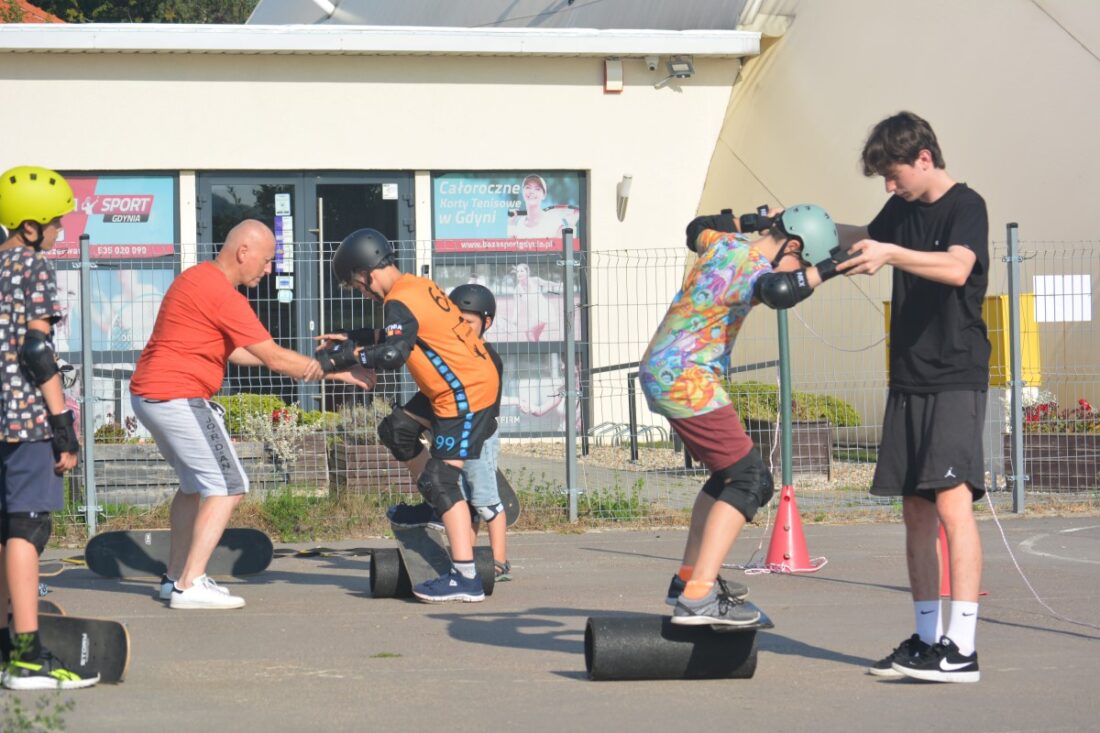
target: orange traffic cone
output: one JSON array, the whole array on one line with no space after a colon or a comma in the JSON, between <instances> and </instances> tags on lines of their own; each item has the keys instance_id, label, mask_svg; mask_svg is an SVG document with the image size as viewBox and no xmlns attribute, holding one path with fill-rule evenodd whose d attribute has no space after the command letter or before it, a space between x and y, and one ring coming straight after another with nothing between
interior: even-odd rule
<instances>
[{"instance_id":1,"label":"orange traffic cone","mask_svg":"<svg viewBox=\"0 0 1100 733\"><path fill-rule=\"evenodd\" d=\"M823 557L811 562L808 554L799 513L792 486L784 486L781 493L772 535L766 560L766 567L774 572L808 573L817 571L826 564Z\"/></svg>"},{"instance_id":2,"label":"orange traffic cone","mask_svg":"<svg viewBox=\"0 0 1100 733\"><path fill-rule=\"evenodd\" d=\"M945 530L942 524L939 525L939 551L941 563L941 570L940 574L941 578L940 593L940 597L952 597L951 586L950 561L948 545ZM984 591L980 591L979 595L984 597L988 593Z\"/></svg>"}]
</instances>

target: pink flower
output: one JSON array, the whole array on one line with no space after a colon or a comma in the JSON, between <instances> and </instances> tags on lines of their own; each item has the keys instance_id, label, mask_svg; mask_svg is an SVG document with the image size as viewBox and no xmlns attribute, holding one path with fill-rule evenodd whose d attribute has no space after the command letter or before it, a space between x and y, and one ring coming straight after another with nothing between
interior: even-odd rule
<instances>
[{"instance_id":1,"label":"pink flower","mask_svg":"<svg viewBox=\"0 0 1100 733\"><path fill-rule=\"evenodd\" d=\"M1077 401L1080 407L1087 411L1091 412L1093 409L1090 403L1086 400L1082 398Z\"/></svg>"}]
</instances>

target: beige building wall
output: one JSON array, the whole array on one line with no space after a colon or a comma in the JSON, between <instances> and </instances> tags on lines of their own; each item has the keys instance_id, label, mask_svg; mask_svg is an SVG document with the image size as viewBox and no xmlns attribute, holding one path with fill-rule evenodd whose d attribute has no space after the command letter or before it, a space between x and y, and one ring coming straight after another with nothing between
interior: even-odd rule
<instances>
[{"instance_id":1,"label":"beige building wall","mask_svg":"<svg viewBox=\"0 0 1100 733\"><path fill-rule=\"evenodd\" d=\"M731 57L696 56L694 77L655 87L666 69L648 70L642 56L623 59L624 92L605 94L603 57L247 54L233 53L0 53L0 97L39 100L48 106L31 121L17 114L0 117L0 139L20 141L0 149L0 169L32 160L66 171L181 171L181 217L183 236L194 238L195 177L205 171L418 171L417 206L429 203L424 172L563 169L587 171L589 200L584 204L588 241L594 252L671 248L681 258L684 224L695 214L741 61ZM590 300L607 309L590 319L593 367L637 361L679 282L677 267L651 268L645 272L645 303L632 300L643 296L605 256L590 278ZM613 379L615 396L593 390L597 420L626 421L624 371ZM621 222L616 215L616 187L625 174L633 176L626 216ZM430 212L417 213L419 240L430 238Z\"/></svg>"},{"instance_id":2,"label":"beige building wall","mask_svg":"<svg viewBox=\"0 0 1100 733\"><path fill-rule=\"evenodd\" d=\"M1092 174L1100 165L1100 147L1094 143L1100 124L1100 63L1100 3L1071 0L931 0L915 2L873 0L764 0L760 13L789 16L793 21L781 37L763 39L761 55L746 62L740 83L734 88L722 133L713 154L700 210L707 213L729 206L744 212L763 202L788 205L811 201L825 206L841 223L866 224L887 200L881 179L864 179L858 159L866 136L877 121L900 110L910 109L929 120L937 132L951 176L975 188L988 201L991 241L1003 247L1006 223L1019 222L1021 240L1086 242L1081 258L1043 261L1042 272L1079 273L1092 266L1093 291L1097 285L1097 258L1086 253L1100 246L1100 235L1093 215L1099 191ZM793 311L790 319L795 388L839 393L852 400L868 422L879 422L885 379L884 333L882 300L889 300L890 274L886 270L872 278L835 282ZM1089 324L1041 326L1044 368L1053 376L1087 364L1096 374L1095 329ZM762 308L751 316L735 354L735 364L775 358L775 315ZM991 291L1004 291L1004 264L996 256L991 264Z\"/></svg>"}]
</instances>

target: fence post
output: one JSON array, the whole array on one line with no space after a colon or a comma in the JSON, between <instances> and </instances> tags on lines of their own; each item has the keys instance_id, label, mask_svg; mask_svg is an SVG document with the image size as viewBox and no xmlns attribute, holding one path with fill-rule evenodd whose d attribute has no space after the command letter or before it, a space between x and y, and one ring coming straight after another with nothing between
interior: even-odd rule
<instances>
[{"instance_id":1,"label":"fence post","mask_svg":"<svg viewBox=\"0 0 1100 733\"><path fill-rule=\"evenodd\" d=\"M82 350L81 361L82 392L80 401L81 417L81 430L83 437L83 477L85 493L85 514L88 536L96 535L98 504L96 494L94 462L94 425L95 415L94 380L91 287L91 271L94 266L90 256L90 235L84 234L79 237L80 261L80 295L81 317L80 327Z\"/></svg>"},{"instance_id":2,"label":"fence post","mask_svg":"<svg viewBox=\"0 0 1100 733\"><path fill-rule=\"evenodd\" d=\"M630 372L627 376L627 388L628 414L630 445L630 462L633 464L638 462L639 458L638 431L636 401L636 389L635 382L639 377L639 372Z\"/></svg>"},{"instance_id":3,"label":"fence post","mask_svg":"<svg viewBox=\"0 0 1100 733\"><path fill-rule=\"evenodd\" d=\"M573 245L575 232L570 228L564 228L563 233L563 255L564 259L563 294L563 307L565 346L564 370L565 374L565 438L566 464L565 481L569 499L569 521L575 523L578 519L578 500L577 491L576 420L578 397L575 369L576 359L576 335L574 331L575 312L574 295L574 275L575 267Z\"/></svg>"},{"instance_id":4,"label":"fence post","mask_svg":"<svg viewBox=\"0 0 1100 733\"><path fill-rule=\"evenodd\" d=\"M1020 257L1018 251L1018 223L1008 223L1007 228L1007 248L1009 315L1011 374L1011 432L1010 441L1012 456L1012 473L1010 477L1013 487L1013 513L1023 513L1025 509L1025 486L1028 476L1025 471L1023 448L1023 423L1022 390L1024 383L1022 368L1021 339L1021 323L1019 309L1020 285Z\"/></svg>"},{"instance_id":5,"label":"fence post","mask_svg":"<svg viewBox=\"0 0 1100 733\"><path fill-rule=\"evenodd\" d=\"M777 310L779 350L781 422L781 449L782 487L793 486L793 464L792 447L793 441L792 432L793 428L788 319L786 309Z\"/></svg>"}]
</instances>

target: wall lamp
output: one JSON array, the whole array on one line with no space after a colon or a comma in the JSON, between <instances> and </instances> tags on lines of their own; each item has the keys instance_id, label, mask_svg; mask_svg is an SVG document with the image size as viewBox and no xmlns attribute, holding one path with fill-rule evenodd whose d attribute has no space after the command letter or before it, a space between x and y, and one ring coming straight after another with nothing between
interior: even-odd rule
<instances>
[{"instance_id":1,"label":"wall lamp","mask_svg":"<svg viewBox=\"0 0 1100 733\"><path fill-rule=\"evenodd\" d=\"M624 221L631 189L632 181L632 174L625 174L622 179L617 185L617 215L619 222Z\"/></svg>"},{"instance_id":2,"label":"wall lamp","mask_svg":"<svg viewBox=\"0 0 1100 733\"><path fill-rule=\"evenodd\" d=\"M684 79L691 78L695 72L692 57L686 56L673 56L668 59L667 64L668 76L654 84L655 89L663 86L673 79Z\"/></svg>"}]
</instances>

